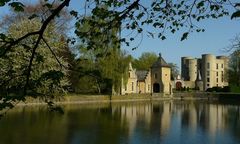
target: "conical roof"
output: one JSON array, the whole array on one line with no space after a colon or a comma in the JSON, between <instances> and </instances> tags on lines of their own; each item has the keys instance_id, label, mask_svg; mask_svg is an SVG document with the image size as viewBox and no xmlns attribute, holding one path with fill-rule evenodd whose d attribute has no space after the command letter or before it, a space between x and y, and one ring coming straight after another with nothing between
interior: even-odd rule
<instances>
[{"instance_id":1,"label":"conical roof","mask_svg":"<svg viewBox=\"0 0 240 144\"><path fill-rule=\"evenodd\" d=\"M198 70L198 72L197 76L196 81L202 81L200 70Z\"/></svg>"},{"instance_id":2,"label":"conical roof","mask_svg":"<svg viewBox=\"0 0 240 144\"><path fill-rule=\"evenodd\" d=\"M170 65L168 65L166 61L162 58L161 53L159 53L159 56L156 62L155 61L151 67L154 68L165 67L169 67L170 69Z\"/></svg>"}]
</instances>

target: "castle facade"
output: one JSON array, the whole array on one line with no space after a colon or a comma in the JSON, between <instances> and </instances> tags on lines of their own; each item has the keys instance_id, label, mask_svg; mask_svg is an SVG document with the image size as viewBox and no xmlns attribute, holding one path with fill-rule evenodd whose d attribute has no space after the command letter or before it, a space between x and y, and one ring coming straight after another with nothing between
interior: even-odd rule
<instances>
[{"instance_id":1,"label":"castle facade","mask_svg":"<svg viewBox=\"0 0 240 144\"><path fill-rule=\"evenodd\" d=\"M221 87L228 86L227 72L228 70L228 61L229 61L228 57L224 56L215 56L211 54L203 54L201 58L183 57L181 59L181 78L177 78L174 82L175 88L181 87L196 88L203 91L207 90L208 88L217 87Z\"/></svg>"},{"instance_id":2,"label":"castle facade","mask_svg":"<svg viewBox=\"0 0 240 144\"><path fill-rule=\"evenodd\" d=\"M156 62L154 62L150 69L147 71L141 71L137 70L132 67L131 62L129 65L129 76L127 81L126 84L122 83L121 93L122 95L126 94L137 93L159 93L170 94L172 93L171 76L171 69L170 67L162 57L160 53L159 56Z\"/></svg>"}]
</instances>

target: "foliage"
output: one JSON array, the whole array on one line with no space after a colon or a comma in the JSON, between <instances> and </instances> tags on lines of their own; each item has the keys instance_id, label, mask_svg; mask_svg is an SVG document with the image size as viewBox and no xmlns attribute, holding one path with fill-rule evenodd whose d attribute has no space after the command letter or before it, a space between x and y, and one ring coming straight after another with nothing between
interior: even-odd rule
<instances>
[{"instance_id":1,"label":"foliage","mask_svg":"<svg viewBox=\"0 0 240 144\"><path fill-rule=\"evenodd\" d=\"M208 92L231 92L231 88L229 86L226 86L222 87L215 87L209 88L205 91Z\"/></svg>"},{"instance_id":2,"label":"foliage","mask_svg":"<svg viewBox=\"0 0 240 144\"><path fill-rule=\"evenodd\" d=\"M229 50L232 50L233 51L230 56L229 65L229 72L228 70L229 76L229 80L230 84L240 86L240 36L238 36L240 35L236 36L234 40L232 42L231 46L229 46Z\"/></svg>"},{"instance_id":3,"label":"foliage","mask_svg":"<svg viewBox=\"0 0 240 144\"><path fill-rule=\"evenodd\" d=\"M168 63L168 64L171 68L171 78L173 81L175 77L176 79L179 74L179 66L178 68L177 64L172 63Z\"/></svg>"},{"instance_id":4,"label":"foliage","mask_svg":"<svg viewBox=\"0 0 240 144\"><path fill-rule=\"evenodd\" d=\"M121 43L125 43L128 47L131 41L137 38L136 34L142 34L146 33L152 37L156 36L162 40L166 39L166 32L174 33L182 28L184 32L180 40L185 40L189 35L189 33L194 31L201 32L205 30L198 27L196 22L209 18L218 18L229 14L229 3L233 8L231 18L239 18L239 3L223 0L218 1L212 0L195 0L191 1L183 0L179 1L165 0L158 1L154 0L149 3L145 3L139 0L119 0L84 0L84 11L71 11L70 14L76 18L75 24L77 28L75 32L82 41L87 50L101 50L93 54L97 57L94 61L101 63L107 67L108 66L103 60L111 61L112 71L109 72L105 69L98 69L97 74L101 71L105 76L109 76L113 83L120 80L113 79L113 76L120 76L113 73L122 71L117 65L121 59L120 52L116 47L120 47ZM4 78L1 82L4 86L3 91L10 88L17 89L23 89L23 100L29 89L33 91L36 86L42 86L45 82L49 84L55 82L52 77L58 79L65 73L60 69L48 73L48 71L37 71L38 67L37 64L42 64L41 68L45 69L44 62L48 62L48 59L55 59L61 67L65 67L64 62L62 65L61 60L53 50L52 45L48 44L58 39L55 37L51 37L51 41L46 38L49 36L58 36L58 34L52 33L47 30L50 26L54 20L61 17L61 13L69 4L70 0L59 0L55 1L45 0L41 2L42 7L46 8L43 13L45 16L40 13L33 13L27 17L31 20L37 21L38 27L27 31L14 37L2 29L0 35L0 53L1 63L6 63L1 70L4 74ZM0 0L0 7L8 6L20 14L25 10L25 4L12 0ZM124 30L132 32L127 36L122 36L115 34ZM79 31L79 27L87 23L89 27L86 31ZM52 55L45 55L44 50L49 49ZM40 82L37 76L44 74L47 78L42 78ZM148 26L155 28L154 31L147 30ZM18 85L14 85L10 82L18 82ZM20 60L15 59L16 55L20 57ZM56 71L57 77L51 74ZM17 67L13 68L13 64L17 64ZM74 43L73 39L67 41ZM48 48L42 48L44 44ZM113 64L112 60L118 61ZM53 64L53 61L50 60L49 63ZM10 79L14 76L16 80ZM120 57L115 58L116 54ZM35 90L41 92L43 90ZM133 49L137 48L136 45ZM113 49L113 43L115 45Z\"/></svg>"},{"instance_id":5,"label":"foliage","mask_svg":"<svg viewBox=\"0 0 240 144\"><path fill-rule=\"evenodd\" d=\"M130 61L130 57L123 51L119 49L115 48L109 48L108 52L109 54L103 57L98 57L98 53L95 54L94 51L90 50L85 50L88 48L80 46L80 53L81 55L79 59L77 60L75 68L80 70L79 71L75 73L78 78L79 79L75 82L76 84L74 87L76 93L78 90L79 92L92 93L96 92L101 93L111 93L113 89L116 93L120 93L119 92L122 82L126 82L127 79L128 65Z\"/></svg>"},{"instance_id":6,"label":"foliage","mask_svg":"<svg viewBox=\"0 0 240 144\"><path fill-rule=\"evenodd\" d=\"M20 100L25 100L25 95L36 96L40 96L45 99L51 99L53 95L60 95L64 94L66 88L69 84L69 82L66 76L67 76L69 72L66 68L68 67L68 61L66 57L65 57L68 50L67 44L63 36L59 35L60 34L55 24L53 23L49 23L42 37L38 42L37 48L34 49L36 41L38 38L37 36L33 35L27 37L22 40L17 45L13 45L10 51L8 47L11 42L16 39L23 37L28 34L38 30L41 28L42 24L41 20L39 18L29 19L27 15L31 14L26 11L26 15L22 14L17 15L8 15L1 22L2 30L6 33L1 35L3 40L0 44L1 44L1 52L5 52L7 50L6 54L0 57L0 74L0 86L1 106L0 110L1 110L7 107L12 108L14 103Z\"/></svg>"},{"instance_id":7,"label":"foliage","mask_svg":"<svg viewBox=\"0 0 240 144\"><path fill-rule=\"evenodd\" d=\"M152 52L146 52L142 53L140 57L138 59L134 59L132 63L134 68L136 68L138 70L149 70L154 62L157 61L158 57L157 54L156 54Z\"/></svg>"},{"instance_id":8,"label":"foliage","mask_svg":"<svg viewBox=\"0 0 240 144\"><path fill-rule=\"evenodd\" d=\"M240 93L240 86L234 85L230 85L231 92L236 93Z\"/></svg>"},{"instance_id":9,"label":"foliage","mask_svg":"<svg viewBox=\"0 0 240 144\"><path fill-rule=\"evenodd\" d=\"M60 67L54 56L53 56L51 52L45 44L41 42L37 51L32 66L32 71L30 79L30 85L31 89L38 93L50 94L50 92L56 91L59 89L55 86L59 84L62 86L68 85L67 79L63 80L64 75L67 73L66 70L60 68ZM9 79L9 81L1 85L3 89L10 89L14 88L17 92L22 91L26 78L24 75L28 68L28 60L31 55L31 50L32 44L36 37L29 37L20 45L16 47L3 58L1 60L1 81ZM39 27L41 23L37 20L31 20L24 18L15 23L9 26L8 37L15 38L25 34L26 33L33 31ZM44 35L49 44L55 52L59 53L63 50L64 42L60 41L60 38L55 37L56 33L54 34L54 25L49 25L48 29ZM67 64L62 57L58 59L65 65Z\"/></svg>"}]
</instances>

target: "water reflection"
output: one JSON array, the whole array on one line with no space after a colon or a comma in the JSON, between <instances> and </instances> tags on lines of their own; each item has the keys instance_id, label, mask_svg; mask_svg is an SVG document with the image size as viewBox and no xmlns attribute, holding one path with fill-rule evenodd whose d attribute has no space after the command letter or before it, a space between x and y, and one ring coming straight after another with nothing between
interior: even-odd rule
<instances>
[{"instance_id":1,"label":"water reflection","mask_svg":"<svg viewBox=\"0 0 240 144\"><path fill-rule=\"evenodd\" d=\"M3 144L43 144L77 144L81 143L94 144L106 144L131 143L135 144L144 143L195 143L240 143L240 123L239 118L240 112L239 105L224 104L216 103L197 102L171 101L164 101L160 102L148 103L141 102L137 103L123 103L83 105L71 104L73 105L64 105L65 113L64 115L49 112L44 106L26 107L18 107L8 113L4 118L0 120L0 143Z\"/></svg>"}]
</instances>

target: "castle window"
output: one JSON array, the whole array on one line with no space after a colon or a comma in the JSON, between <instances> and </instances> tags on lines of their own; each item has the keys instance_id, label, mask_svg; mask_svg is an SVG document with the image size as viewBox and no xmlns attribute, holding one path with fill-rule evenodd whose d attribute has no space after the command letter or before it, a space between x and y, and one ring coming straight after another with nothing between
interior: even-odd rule
<instances>
[{"instance_id":1,"label":"castle window","mask_svg":"<svg viewBox=\"0 0 240 144\"><path fill-rule=\"evenodd\" d=\"M207 82L210 82L210 78L207 78Z\"/></svg>"},{"instance_id":2,"label":"castle window","mask_svg":"<svg viewBox=\"0 0 240 144\"><path fill-rule=\"evenodd\" d=\"M216 82L218 83L218 78L216 78Z\"/></svg>"},{"instance_id":3,"label":"castle window","mask_svg":"<svg viewBox=\"0 0 240 144\"><path fill-rule=\"evenodd\" d=\"M155 79L157 79L157 73L155 73L154 76Z\"/></svg>"},{"instance_id":4,"label":"castle window","mask_svg":"<svg viewBox=\"0 0 240 144\"><path fill-rule=\"evenodd\" d=\"M216 65L216 69L218 69L218 62Z\"/></svg>"},{"instance_id":5,"label":"castle window","mask_svg":"<svg viewBox=\"0 0 240 144\"><path fill-rule=\"evenodd\" d=\"M216 76L218 76L218 72L216 72Z\"/></svg>"},{"instance_id":6,"label":"castle window","mask_svg":"<svg viewBox=\"0 0 240 144\"><path fill-rule=\"evenodd\" d=\"M130 71L129 73L129 79L131 76Z\"/></svg>"},{"instance_id":7,"label":"castle window","mask_svg":"<svg viewBox=\"0 0 240 144\"><path fill-rule=\"evenodd\" d=\"M222 72L221 77L222 75L222 83L224 80L224 74L222 70L221 74Z\"/></svg>"},{"instance_id":8,"label":"castle window","mask_svg":"<svg viewBox=\"0 0 240 144\"><path fill-rule=\"evenodd\" d=\"M225 65L221 64L221 67L224 68L224 66Z\"/></svg>"},{"instance_id":9,"label":"castle window","mask_svg":"<svg viewBox=\"0 0 240 144\"><path fill-rule=\"evenodd\" d=\"M210 63L207 63L207 67L209 70L210 66Z\"/></svg>"},{"instance_id":10,"label":"castle window","mask_svg":"<svg viewBox=\"0 0 240 144\"><path fill-rule=\"evenodd\" d=\"M127 91L127 85L125 85L125 91Z\"/></svg>"},{"instance_id":11,"label":"castle window","mask_svg":"<svg viewBox=\"0 0 240 144\"><path fill-rule=\"evenodd\" d=\"M134 91L134 82L132 82L132 91Z\"/></svg>"},{"instance_id":12,"label":"castle window","mask_svg":"<svg viewBox=\"0 0 240 144\"><path fill-rule=\"evenodd\" d=\"M150 91L150 84L148 84L148 91Z\"/></svg>"},{"instance_id":13,"label":"castle window","mask_svg":"<svg viewBox=\"0 0 240 144\"><path fill-rule=\"evenodd\" d=\"M207 76L211 75L210 74L209 70L208 72L207 70Z\"/></svg>"},{"instance_id":14,"label":"castle window","mask_svg":"<svg viewBox=\"0 0 240 144\"><path fill-rule=\"evenodd\" d=\"M207 84L207 88L208 87L211 85Z\"/></svg>"}]
</instances>

